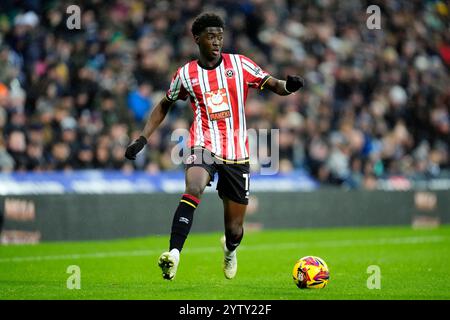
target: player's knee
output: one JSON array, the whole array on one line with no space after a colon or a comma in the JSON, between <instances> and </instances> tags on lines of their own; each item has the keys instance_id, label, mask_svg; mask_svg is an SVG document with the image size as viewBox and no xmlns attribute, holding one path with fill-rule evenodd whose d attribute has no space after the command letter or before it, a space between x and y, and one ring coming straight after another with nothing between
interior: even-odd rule
<instances>
[{"instance_id":1,"label":"player's knee","mask_svg":"<svg viewBox=\"0 0 450 320\"><path fill-rule=\"evenodd\" d=\"M199 199L200 199L201 195L203 194L204 188L201 184L195 183L191 183L186 186L186 193L191 195Z\"/></svg>"},{"instance_id":2,"label":"player's knee","mask_svg":"<svg viewBox=\"0 0 450 320\"><path fill-rule=\"evenodd\" d=\"M233 224L227 228L225 234L226 238L233 242L238 242L242 239L243 235L243 228L242 226L237 224Z\"/></svg>"}]
</instances>

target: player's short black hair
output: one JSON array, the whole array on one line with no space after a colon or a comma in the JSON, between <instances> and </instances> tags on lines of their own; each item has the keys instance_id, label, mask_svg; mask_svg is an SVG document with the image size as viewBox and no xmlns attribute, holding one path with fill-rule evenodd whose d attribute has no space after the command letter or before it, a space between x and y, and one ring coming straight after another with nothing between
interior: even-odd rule
<instances>
[{"instance_id":1,"label":"player's short black hair","mask_svg":"<svg viewBox=\"0 0 450 320\"><path fill-rule=\"evenodd\" d=\"M217 27L224 28L224 22L221 17L216 14L212 13L203 13L198 16L195 19L192 25L191 30L191 31L194 36L198 35L205 29L209 27Z\"/></svg>"}]
</instances>

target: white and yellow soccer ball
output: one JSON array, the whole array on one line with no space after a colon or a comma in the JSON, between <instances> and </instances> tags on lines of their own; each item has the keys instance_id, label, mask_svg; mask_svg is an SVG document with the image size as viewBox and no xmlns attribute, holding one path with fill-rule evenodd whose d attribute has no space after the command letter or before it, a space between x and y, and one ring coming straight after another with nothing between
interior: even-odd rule
<instances>
[{"instance_id":1,"label":"white and yellow soccer ball","mask_svg":"<svg viewBox=\"0 0 450 320\"><path fill-rule=\"evenodd\" d=\"M293 279L298 288L304 289L305 288L324 288L328 284L329 278L329 270L327 265L324 260L318 257L314 256L305 256L297 261L294 266L293 273Z\"/></svg>"}]
</instances>

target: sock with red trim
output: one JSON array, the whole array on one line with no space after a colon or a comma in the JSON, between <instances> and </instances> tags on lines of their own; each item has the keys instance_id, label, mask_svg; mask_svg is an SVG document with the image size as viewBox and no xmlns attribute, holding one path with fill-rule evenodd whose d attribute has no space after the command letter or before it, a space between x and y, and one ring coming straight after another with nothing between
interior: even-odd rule
<instances>
[{"instance_id":1,"label":"sock with red trim","mask_svg":"<svg viewBox=\"0 0 450 320\"><path fill-rule=\"evenodd\" d=\"M177 249L181 252L185 241L190 231L192 225L194 212L200 202L198 198L188 194L183 194L178 207L175 213L173 218L172 225L170 243L170 250Z\"/></svg>"}]
</instances>

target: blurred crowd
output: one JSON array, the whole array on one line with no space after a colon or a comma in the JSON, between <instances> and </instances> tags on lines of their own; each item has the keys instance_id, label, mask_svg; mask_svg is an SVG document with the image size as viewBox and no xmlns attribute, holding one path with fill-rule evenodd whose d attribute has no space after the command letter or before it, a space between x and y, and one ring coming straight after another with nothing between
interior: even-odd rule
<instances>
[{"instance_id":1,"label":"blurred crowd","mask_svg":"<svg viewBox=\"0 0 450 320\"><path fill-rule=\"evenodd\" d=\"M161 127L151 138L148 146L135 162L125 161L124 152L130 140L137 138L152 107L163 97L177 68L197 56L198 51L189 29L195 16L204 11L214 11L223 17L226 23L225 52L245 54L275 77L284 79L287 74L300 74L306 79L306 86L298 94L282 97L266 91L250 93L246 108L248 128L263 129L280 128L280 169L283 173L303 168L324 184L334 184L357 188L373 188L378 178L397 175L415 178L438 176L442 170L449 170L450 122L450 10L447 2L413 0L360 1L220 0L213 1L191 0L158 1L148 0L97 0L85 1L1 0L0 5L0 172L92 169L143 170L151 173L179 169L171 160L172 149L176 142L169 137L176 128L189 128L192 112L187 102L177 102ZM381 10L380 29L368 29L366 8L375 3ZM74 4L81 8L81 29L69 29L67 8Z\"/></svg>"}]
</instances>

